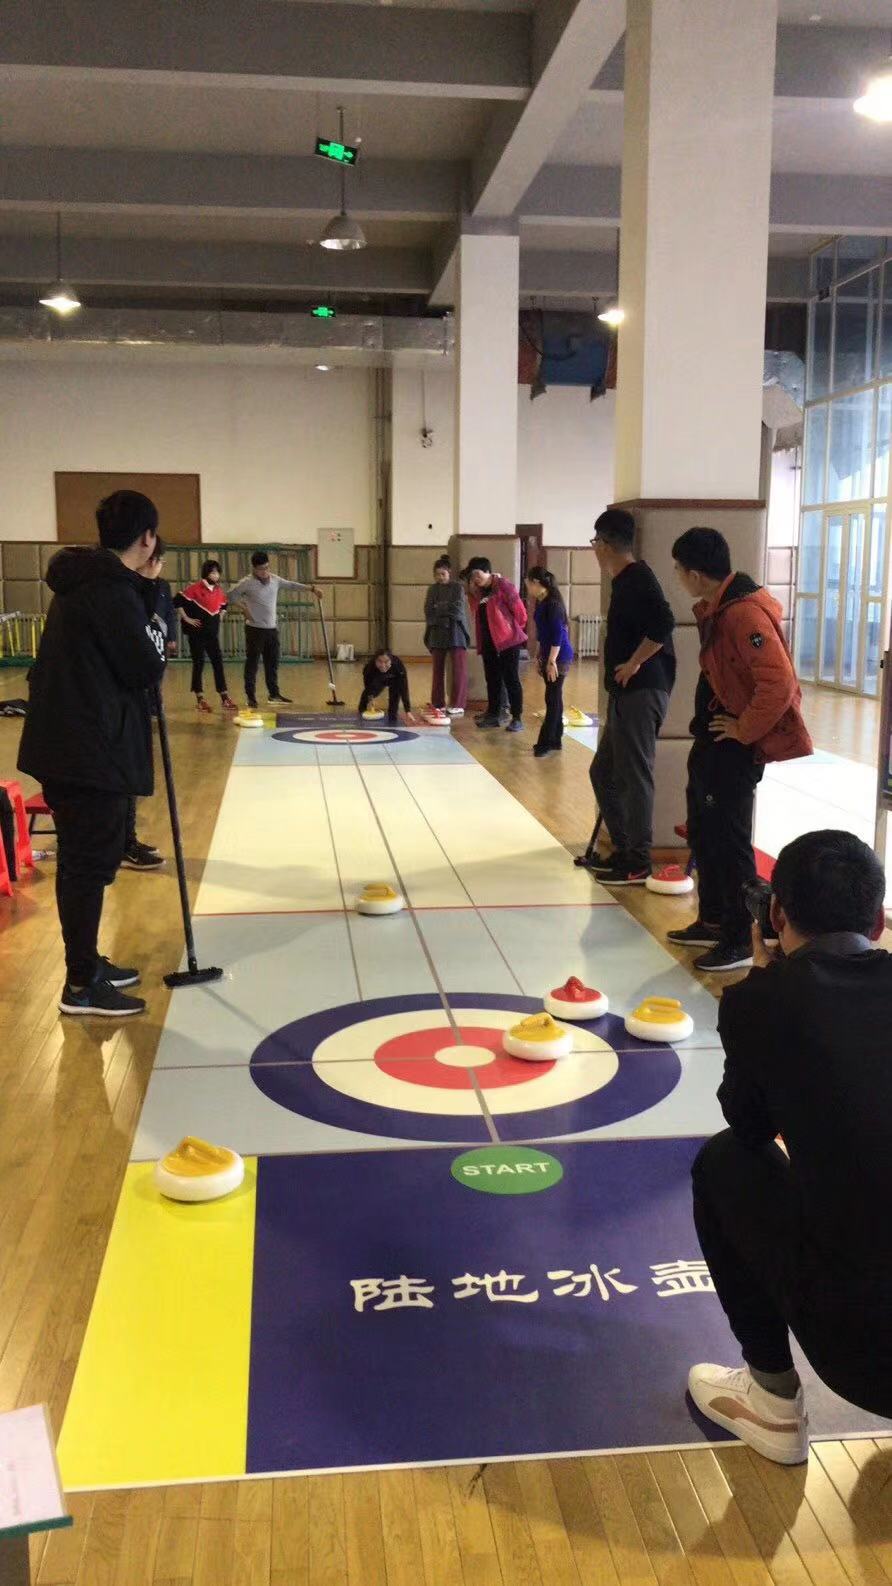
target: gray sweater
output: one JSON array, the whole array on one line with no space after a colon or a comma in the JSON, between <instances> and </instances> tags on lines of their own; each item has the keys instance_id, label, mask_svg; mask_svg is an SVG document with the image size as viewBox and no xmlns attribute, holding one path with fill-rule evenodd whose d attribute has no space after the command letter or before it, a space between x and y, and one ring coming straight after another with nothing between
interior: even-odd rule
<instances>
[{"instance_id":1,"label":"gray sweater","mask_svg":"<svg viewBox=\"0 0 892 1586\"><path fill-rule=\"evenodd\" d=\"M268 582L263 582L251 574L239 581L228 593L229 603L240 602L247 610L247 625L262 629L275 629L277 625L277 596L280 588L289 589L310 590L313 586L272 575Z\"/></svg>"},{"instance_id":2,"label":"gray sweater","mask_svg":"<svg viewBox=\"0 0 892 1586\"><path fill-rule=\"evenodd\" d=\"M470 640L470 622L464 586L456 580L445 583L434 582L427 590L424 610L426 626L424 641L429 651L448 650L468 647Z\"/></svg>"}]
</instances>

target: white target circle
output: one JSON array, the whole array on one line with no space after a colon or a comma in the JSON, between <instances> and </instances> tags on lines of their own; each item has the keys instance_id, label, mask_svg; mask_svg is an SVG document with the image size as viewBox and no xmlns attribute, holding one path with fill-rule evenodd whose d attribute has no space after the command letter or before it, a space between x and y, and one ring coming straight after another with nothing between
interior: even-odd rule
<instances>
[{"instance_id":1,"label":"white target circle","mask_svg":"<svg viewBox=\"0 0 892 1586\"><path fill-rule=\"evenodd\" d=\"M559 1061L533 1065L501 1053L501 1034L519 1020L517 1010L469 1006L456 1011L460 1041L445 1014L436 1010L388 1014L348 1026L324 1038L313 1052L313 1070L322 1082L345 1097L398 1111L460 1117L479 1117L477 1083L493 1116L504 1116L564 1105L590 1096L614 1079L619 1063L616 1051L604 1040L587 1029L574 1028L573 1054Z\"/></svg>"}]
</instances>

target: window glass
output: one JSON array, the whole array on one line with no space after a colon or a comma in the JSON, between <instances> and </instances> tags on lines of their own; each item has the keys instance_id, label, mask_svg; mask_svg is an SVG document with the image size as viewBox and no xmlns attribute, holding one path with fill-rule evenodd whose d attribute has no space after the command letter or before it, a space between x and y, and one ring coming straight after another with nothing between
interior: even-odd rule
<instances>
[{"instance_id":1,"label":"window glass","mask_svg":"<svg viewBox=\"0 0 892 1586\"><path fill-rule=\"evenodd\" d=\"M823 527L823 512L818 510L803 513L798 556L798 591L803 594L811 594L815 595L819 592Z\"/></svg>"},{"instance_id":2,"label":"window glass","mask_svg":"<svg viewBox=\"0 0 892 1586\"><path fill-rule=\"evenodd\" d=\"M888 498L890 487L890 444L892 444L892 383L880 387L878 397L876 446L875 451L874 496L881 499Z\"/></svg>"},{"instance_id":3,"label":"window glass","mask_svg":"<svg viewBox=\"0 0 892 1586\"><path fill-rule=\"evenodd\" d=\"M820 291L830 287L834 279L836 246L835 242L831 242L811 255L810 264L810 285L813 291Z\"/></svg>"},{"instance_id":4,"label":"window glass","mask_svg":"<svg viewBox=\"0 0 892 1586\"><path fill-rule=\"evenodd\" d=\"M826 500L825 475L828 410L826 404L807 409L805 424L805 442L803 480L803 504L808 505L821 503Z\"/></svg>"},{"instance_id":5,"label":"window glass","mask_svg":"<svg viewBox=\"0 0 892 1586\"><path fill-rule=\"evenodd\" d=\"M808 398L814 400L828 395L830 387L830 367L832 312L832 300L828 297L823 300L815 300L809 306Z\"/></svg>"},{"instance_id":6,"label":"window glass","mask_svg":"<svg viewBox=\"0 0 892 1586\"><path fill-rule=\"evenodd\" d=\"M875 393L871 390L835 400L830 406L830 436L827 491L827 500L834 502L852 501L869 498L871 493L873 421Z\"/></svg>"},{"instance_id":7,"label":"window glass","mask_svg":"<svg viewBox=\"0 0 892 1586\"><path fill-rule=\"evenodd\" d=\"M838 287L836 293L834 328L833 387L836 391L862 385L874 378L877 352L879 309L880 270L874 269L858 276Z\"/></svg>"},{"instance_id":8,"label":"window glass","mask_svg":"<svg viewBox=\"0 0 892 1586\"><path fill-rule=\"evenodd\" d=\"M799 678L804 681L816 681L818 617L818 601L813 598L801 598L797 601L795 635L795 663Z\"/></svg>"}]
</instances>

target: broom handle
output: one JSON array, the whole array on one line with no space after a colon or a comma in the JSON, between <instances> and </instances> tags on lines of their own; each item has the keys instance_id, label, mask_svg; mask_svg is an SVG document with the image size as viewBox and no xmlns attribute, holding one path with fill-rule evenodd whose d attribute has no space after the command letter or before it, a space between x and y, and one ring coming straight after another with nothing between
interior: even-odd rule
<instances>
[{"instance_id":1,"label":"broom handle","mask_svg":"<svg viewBox=\"0 0 892 1586\"><path fill-rule=\"evenodd\" d=\"M198 968L192 926L183 854L181 833L167 726L160 686L155 685L153 690L158 726L179 890L189 971L194 974L198 972Z\"/></svg>"}]
</instances>

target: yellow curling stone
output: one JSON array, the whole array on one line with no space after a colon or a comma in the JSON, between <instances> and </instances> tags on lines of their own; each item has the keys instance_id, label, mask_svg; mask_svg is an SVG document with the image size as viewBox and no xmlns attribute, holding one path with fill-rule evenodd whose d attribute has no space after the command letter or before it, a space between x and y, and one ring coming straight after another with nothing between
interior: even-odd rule
<instances>
[{"instance_id":1,"label":"yellow curling stone","mask_svg":"<svg viewBox=\"0 0 892 1586\"><path fill-rule=\"evenodd\" d=\"M539 1014L528 1016L505 1032L502 1043L504 1051L511 1056L532 1062L552 1060L569 1056L574 1041L572 1031L557 1023L549 1013L543 1011Z\"/></svg>"},{"instance_id":2,"label":"yellow curling stone","mask_svg":"<svg viewBox=\"0 0 892 1586\"><path fill-rule=\"evenodd\" d=\"M677 1000L652 996L639 1005L625 1020L626 1032L643 1042L674 1043L688 1038L694 1032L694 1021L684 1010Z\"/></svg>"},{"instance_id":3,"label":"yellow curling stone","mask_svg":"<svg viewBox=\"0 0 892 1586\"><path fill-rule=\"evenodd\" d=\"M206 1202L218 1199L240 1187L244 1177L244 1161L238 1153L227 1148L218 1147L193 1137L185 1137L178 1146L155 1164L154 1177L156 1186L165 1197L182 1202Z\"/></svg>"},{"instance_id":4,"label":"yellow curling stone","mask_svg":"<svg viewBox=\"0 0 892 1586\"><path fill-rule=\"evenodd\" d=\"M402 895L387 883L372 883L366 885L356 900L355 908L358 913L366 915L386 915L398 913L405 907L405 901Z\"/></svg>"}]
</instances>

